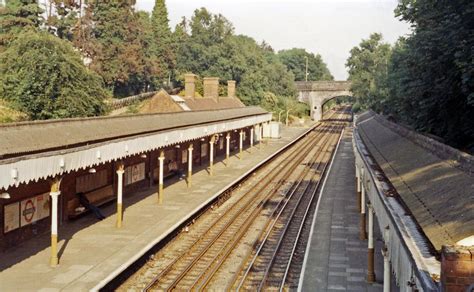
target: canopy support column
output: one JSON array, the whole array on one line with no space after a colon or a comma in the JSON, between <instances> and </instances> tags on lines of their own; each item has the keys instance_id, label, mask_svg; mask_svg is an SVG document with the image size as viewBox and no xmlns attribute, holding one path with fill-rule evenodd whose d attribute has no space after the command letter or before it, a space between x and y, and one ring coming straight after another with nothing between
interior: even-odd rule
<instances>
[{"instance_id":1,"label":"canopy support column","mask_svg":"<svg viewBox=\"0 0 474 292\"><path fill-rule=\"evenodd\" d=\"M230 133L227 133L226 138L226 158L225 165L228 166L229 164L230 148Z\"/></svg>"},{"instance_id":2,"label":"canopy support column","mask_svg":"<svg viewBox=\"0 0 474 292\"><path fill-rule=\"evenodd\" d=\"M164 180L163 178L164 174L164 163L165 155L163 150L161 150L160 153L160 155L158 159L159 161L159 180L158 199L158 203L161 204L162 204L163 200Z\"/></svg>"},{"instance_id":3,"label":"canopy support column","mask_svg":"<svg viewBox=\"0 0 474 292\"><path fill-rule=\"evenodd\" d=\"M61 193L60 190L60 185L62 178L57 177L52 180L50 191L51 203L51 246L50 267L55 267L59 264L58 254L58 250L57 246L58 242L58 198Z\"/></svg>"},{"instance_id":4,"label":"canopy support column","mask_svg":"<svg viewBox=\"0 0 474 292\"><path fill-rule=\"evenodd\" d=\"M193 158L192 154L193 150L193 146L191 143L188 148L188 168L187 183L188 188L192 186L192 170Z\"/></svg>"},{"instance_id":5,"label":"canopy support column","mask_svg":"<svg viewBox=\"0 0 474 292\"><path fill-rule=\"evenodd\" d=\"M124 167L123 163L120 163L117 168L117 172L116 170L118 180L117 183L117 214L116 227L118 228L122 228L123 214L122 200L123 196L123 183Z\"/></svg>"},{"instance_id":6,"label":"canopy support column","mask_svg":"<svg viewBox=\"0 0 474 292\"><path fill-rule=\"evenodd\" d=\"M372 204L369 203L368 206L368 260L367 283L373 283L375 282L374 261L374 243L373 239L374 227L374 212Z\"/></svg>"},{"instance_id":7,"label":"canopy support column","mask_svg":"<svg viewBox=\"0 0 474 292\"><path fill-rule=\"evenodd\" d=\"M243 143L243 137L244 133L243 130L240 130L239 135L239 159L242 159Z\"/></svg>"}]
</instances>

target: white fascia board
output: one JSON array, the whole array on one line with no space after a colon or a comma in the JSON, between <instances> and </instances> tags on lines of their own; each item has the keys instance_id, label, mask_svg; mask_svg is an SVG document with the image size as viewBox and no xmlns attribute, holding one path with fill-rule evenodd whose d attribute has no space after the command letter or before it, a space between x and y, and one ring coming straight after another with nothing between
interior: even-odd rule
<instances>
[{"instance_id":1,"label":"white fascia board","mask_svg":"<svg viewBox=\"0 0 474 292\"><path fill-rule=\"evenodd\" d=\"M270 113L266 114L240 118L237 119L175 129L167 131L109 141L92 145L79 147L57 151L46 152L38 154L27 155L0 161L0 189L6 190L10 187L29 182L65 174L75 171L118 160L128 157L168 146L198 139L215 134L225 132L250 126L265 122L270 121L272 117Z\"/></svg>"}]
</instances>

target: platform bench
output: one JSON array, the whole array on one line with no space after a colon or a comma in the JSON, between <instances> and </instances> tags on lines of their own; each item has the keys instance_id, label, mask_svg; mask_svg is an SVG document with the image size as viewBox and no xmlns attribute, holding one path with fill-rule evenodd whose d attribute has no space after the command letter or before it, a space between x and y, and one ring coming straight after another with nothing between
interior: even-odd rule
<instances>
[{"instance_id":1,"label":"platform bench","mask_svg":"<svg viewBox=\"0 0 474 292\"><path fill-rule=\"evenodd\" d=\"M98 207L113 201L116 200L116 195L115 197L113 185L108 185L108 186L101 188L85 194L90 203ZM77 208L82 206L79 201L80 200L76 197L69 200L67 204L68 216L69 219L75 219L80 217L90 211L87 208L82 211L77 210Z\"/></svg>"}]
</instances>

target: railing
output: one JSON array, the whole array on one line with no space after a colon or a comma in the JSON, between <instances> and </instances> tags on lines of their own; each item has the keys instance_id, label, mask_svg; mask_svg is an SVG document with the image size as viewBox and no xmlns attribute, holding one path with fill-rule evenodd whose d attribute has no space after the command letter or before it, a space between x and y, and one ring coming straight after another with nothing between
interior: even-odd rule
<instances>
[{"instance_id":1,"label":"railing","mask_svg":"<svg viewBox=\"0 0 474 292\"><path fill-rule=\"evenodd\" d=\"M139 101L150 98L155 95L159 91L151 91L153 92L140 93L142 94L135 95L120 99L115 99L108 101L108 103L111 109L114 110L127 106Z\"/></svg>"},{"instance_id":2,"label":"railing","mask_svg":"<svg viewBox=\"0 0 474 292\"><path fill-rule=\"evenodd\" d=\"M401 291L413 291L412 288L415 287L422 291L440 291L439 284L432 278L440 275L440 263L436 258L431 249L429 241L423 233L419 231L419 226L404 205L397 196L393 196L393 189L389 188L384 174L377 170L378 167L375 161L371 156L360 137L356 126L354 133L353 140L355 157L356 173L360 174L363 187L368 200L374 208L380 230L388 230L383 236L388 248L388 254L391 264L391 270L395 274L397 283Z\"/></svg>"},{"instance_id":3,"label":"railing","mask_svg":"<svg viewBox=\"0 0 474 292\"><path fill-rule=\"evenodd\" d=\"M349 91L351 86L351 81L307 81L309 82L301 81L297 81L299 82L295 82L297 90L300 91Z\"/></svg>"},{"instance_id":4,"label":"railing","mask_svg":"<svg viewBox=\"0 0 474 292\"><path fill-rule=\"evenodd\" d=\"M446 160L454 164L454 166L471 173L474 173L474 156L470 155L443 143L437 141L431 138L418 133L398 124L392 122L380 115L374 113L374 118L379 122L390 129L421 147L429 151L444 160Z\"/></svg>"}]
</instances>

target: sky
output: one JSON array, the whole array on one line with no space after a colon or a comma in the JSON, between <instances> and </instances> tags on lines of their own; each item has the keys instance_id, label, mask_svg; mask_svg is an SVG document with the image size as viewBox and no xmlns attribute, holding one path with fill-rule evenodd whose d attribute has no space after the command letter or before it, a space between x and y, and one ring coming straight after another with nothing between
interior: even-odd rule
<instances>
[{"instance_id":1,"label":"sky","mask_svg":"<svg viewBox=\"0 0 474 292\"><path fill-rule=\"evenodd\" d=\"M376 32L382 33L386 42L393 43L401 36L410 33L409 25L396 19L393 12L397 4L397 0L167 0L166 2L172 29L180 21L183 16L190 18L194 10L204 6L213 13L220 13L233 23L236 34L244 34L252 37L259 43L264 40L276 50L288 49L296 47L305 49L311 52L320 54L336 80L345 80L347 76L347 69L345 65L350 49L359 44L363 38L368 38L371 33ZM136 8L140 10L151 11L155 0L137 0Z\"/></svg>"}]
</instances>

